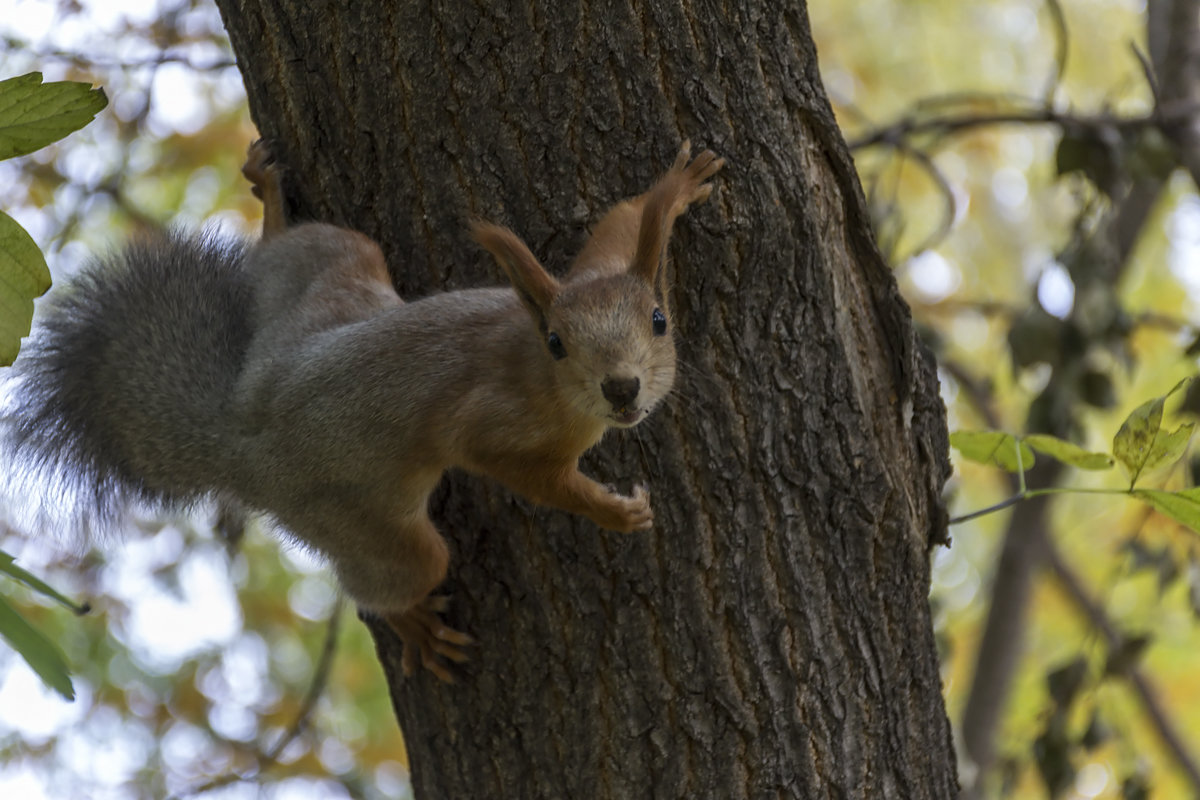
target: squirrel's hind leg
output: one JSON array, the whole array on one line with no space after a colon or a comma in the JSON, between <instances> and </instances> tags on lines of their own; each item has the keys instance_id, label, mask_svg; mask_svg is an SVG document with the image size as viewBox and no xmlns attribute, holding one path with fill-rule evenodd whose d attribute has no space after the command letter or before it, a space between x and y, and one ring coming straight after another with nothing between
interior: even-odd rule
<instances>
[{"instance_id":1,"label":"squirrel's hind leg","mask_svg":"<svg viewBox=\"0 0 1200 800\"><path fill-rule=\"evenodd\" d=\"M287 225L282 186L282 167L276 160L265 140L259 139L250 144L246 161L242 168L243 175L253 184L252 189L253 194L262 200L264 209L262 238L266 239L285 230Z\"/></svg>"},{"instance_id":2,"label":"squirrel's hind leg","mask_svg":"<svg viewBox=\"0 0 1200 800\"><path fill-rule=\"evenodd\" d=\"M339 558L337 553L330 554L340 581L346 592L368 611L383 619L404 643L403 667L405 675L412 675L421 665L445 683L454 683L454 677L442 659L460 663L469 660L464 648L474 642L471 637L446 625L440 617L447 605L447 598L430 595L444 579L449 561L449 554L444 540L426 515L422 514L416 519L410 519L370 537L372 551L358 551L351 557Z\"/></svg>"}]
</instances>

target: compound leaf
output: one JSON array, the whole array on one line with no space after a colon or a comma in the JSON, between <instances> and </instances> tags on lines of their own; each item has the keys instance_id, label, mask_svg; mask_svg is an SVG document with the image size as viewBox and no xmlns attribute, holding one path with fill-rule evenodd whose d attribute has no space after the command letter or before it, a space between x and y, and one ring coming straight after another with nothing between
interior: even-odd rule
<instances>
[{"instance_id":1,"label":"compound leaf","mask_svg":"<svg viewBox=\"0 0 1200 800\"><path fill-rule=\"evenodd\" d=\"M1059 461L1081 469L1094 470L1102 470L1110 468L1114 465L1114 458L1108 454L1088 451L1072 443L1047 434L1032 434L1025 437L1021 440L1038 452L1045 454Z\"/></svg>"},{"instance_id":2,"label":"compound leaf","mask_svg":"<svg viewBox=\"0 0 1200 800\"><path fill-rule=\"evenodd\" d=\"M34 627L11 606L4 597L0 595L0 634L29 665L45 684L68 700L74 700L74 691L66 661L58 647L48 638Z\"/></svg>"},{"instance_id":3,"label":"compound leaf","mask_svg":"<svg viewBox=\"0 0 1200 800\"><path fill-rule=\"evenodd\" d=\"M951 434L950 443L968 460L1000 467L1011 472L1030 469L1036 463L1033 451L1025 444L1008 433L997 431L969 432L959 431ZM1020 455L1020 463L1018 463L1018 451Z\"/></svg>"},{"instance_id":4,"label":"compound leaf","mask_svg":"<svg viewBox=\"0 0 1200 800\"><path fill-rule=\"evenodd\" d=\"M21 338L29 333L34 309L33 301L50 287L51 277L44 258L33 239L15 220L0 211L0 365L9 365L16 358Z\"/></svg>"},{"instance_id":5,"label":"compound leaf","mask_svg":"<svg viewBox=\"0 0 1200 800\"><path fill-rule=\"evenodd\" d=\"M65 81L42 84L42 73L34 72L0 82L0 160L30 153L65 136L89 123L108 102L102 89L94 89L87 83Z\"/></svg>"},{"instance_id":6,"label":"compound leaf","mask_svg":"<svg viewBox=\"0 0 1200 800\"><path fill-rule=\"evenodd\" d=\"M1200 534L1200 487L1190 489L1172 492L1173 491L1137 489L1133 491L1134 496L1148 503L1157 510Z\"/></svg>"}]
</instances>

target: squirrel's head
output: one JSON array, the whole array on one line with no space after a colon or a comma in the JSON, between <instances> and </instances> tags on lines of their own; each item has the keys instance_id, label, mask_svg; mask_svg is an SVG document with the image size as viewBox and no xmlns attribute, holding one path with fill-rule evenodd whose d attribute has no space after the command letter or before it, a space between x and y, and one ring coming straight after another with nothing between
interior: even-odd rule
<instances>
[{"instance_id":1,"label":"squirrel's head","mask_svg":"<svg viewBox=\"0 0 1200 800\"><path fill-rule=\"evenodd\" d=\"M649 264L635 260L628 270L614 275L583 275L579 280L560 283L543 268L524 243L507 228L479 222L472 228L476 239L489 250L507 274L543 342L561 393L578 411L617 427L631 427L644 420L670 391L675 377L675 353L671 316L659 275L658 258Z\"/></svg>"}]
</instances>

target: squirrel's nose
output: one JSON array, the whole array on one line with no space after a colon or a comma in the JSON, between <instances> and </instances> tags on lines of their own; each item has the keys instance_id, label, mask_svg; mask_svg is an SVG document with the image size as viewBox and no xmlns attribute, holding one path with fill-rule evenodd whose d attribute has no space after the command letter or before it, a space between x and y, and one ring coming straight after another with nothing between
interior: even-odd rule
<instances>
[{"instance_id":1,"label":"squirrel's nose","mask_svg":"<svg viewBox=\"0 0 1200 800\"><path fill-rule=\"evenodd\" d=\"M609 377L602 382L601 389L604 396L612 405L614 409L621 409L632 404L637 397L640 389L640 382L637 377L623 378L615 378Z\"/></svg>"}]
</instances>

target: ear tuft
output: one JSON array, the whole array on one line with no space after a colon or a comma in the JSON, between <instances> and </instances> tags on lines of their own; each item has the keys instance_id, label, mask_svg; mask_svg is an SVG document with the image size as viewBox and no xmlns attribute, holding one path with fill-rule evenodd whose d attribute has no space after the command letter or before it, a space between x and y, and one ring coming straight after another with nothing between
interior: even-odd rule
<instances>
[{"instance_id":1,"label":"ear tuft","mask_svg":"<svg viewBox=\"0 0 1200 800\"><path fill-rule=\"evenodd\" d=\"M704 150L692 160L690 141L685 141L671 169L646 193L635 254L629 268L629 273L642 279L650 286L655 286L675 219L692 204L703 203L711 195L712 187L707 181L726 163L709 150Z\"/></svg>"},{"instance_id":2,"label":"ear tuft","mask_svg":"<svg viewBox=\"0 0 1200 800\"><path fill-rule=\"evenodd\" d=\"M547 326L546 320L550 308L560 289L560 283L546 271L524 242L508 228L479 220L473 220L470 225L473 238L489 251L505 272L521 300L540 328L544 330Z\"/></svg>"}]
</instances>

